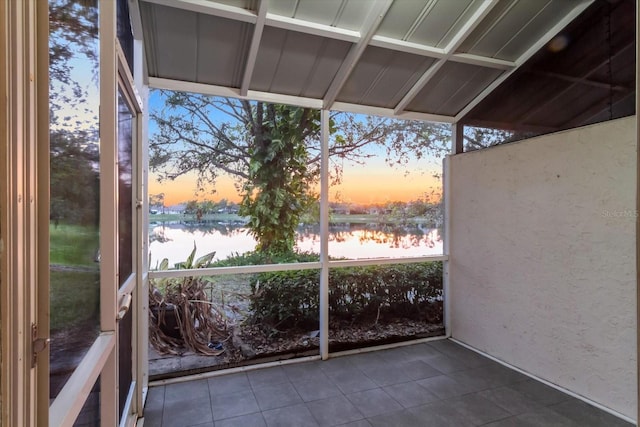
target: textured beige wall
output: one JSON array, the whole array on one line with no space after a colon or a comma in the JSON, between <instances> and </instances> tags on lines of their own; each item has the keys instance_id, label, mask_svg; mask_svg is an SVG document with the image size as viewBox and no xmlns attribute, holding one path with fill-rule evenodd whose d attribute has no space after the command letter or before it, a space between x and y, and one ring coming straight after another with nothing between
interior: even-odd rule
<instances>
[{"instance_id":1,"label":"textured beige wall","mask_svg":"<svg viewBox=\"0 0 640 427\"><path fill-rule=\"evenodd\" d=\"M632 418L636 419L636 265L635 256L636 234L636 118L632 117L536 138L529 140L456 156L451 159L451 324L453 337L493 356Z\"/></svg>"}]
</instances>

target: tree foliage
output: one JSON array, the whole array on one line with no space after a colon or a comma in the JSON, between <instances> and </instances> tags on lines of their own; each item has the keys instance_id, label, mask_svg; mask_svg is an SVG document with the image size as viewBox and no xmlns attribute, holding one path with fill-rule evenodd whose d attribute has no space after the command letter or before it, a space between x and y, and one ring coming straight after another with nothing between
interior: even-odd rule
<instances>
[{"instance_id":1,"label":"tree foliage","mask_svg":"<svg viewBox=\"0 0 640 427\"><path fill-rule=\"evenodd\" d=\"M310 109L180 92L160 91L153 94L163 101L163 106L149 114L157 129L150 139L150 168L163 180L171 180L193 172L198 176L198 189L203 190L223 175L232 177L243 197L241 214L250 216L250 229L258 241L258 250L279 252L293 248L295 230L305 212L316 205L317 195L312 191L319 178L321 157L319 111ZM362 116L332 111L330 118L331 137L329 143L330 175L333 182L340 182L344 165L349 163L364 164L382 150L389 166L402 166L414 158L420 159L430 155L440 157L446 153L451 129L445 124L395 120L372 116Z\"/></svg>"},{"instance_id":2,"label":"tree foliage","mask_svg":"<svg viewBox=\"0 0 640 427\"><path fill-rule=\"evenodd\" d=\"M98 221L99 195L99 179L98 166L99 154L95 145L84 143L85 139L81 134L75 134L65 131L51 131L50 138L50 215L56 224L60 222L71 224L92 225L97 227Z\"/></svg>"},{"instance_id":3,"label":"tree foliage","mask_svg":"<svg viewBox=\"0 0 640 427\"><path fill-rule=\"evenodd\" d=\"M258 242L257 250L276 254L290 251L295 243L295 231L302 216L317 198L309 189L317 176L307 170L308 154L305 143L305 135L318 133L318 112L313 110L272 104L265 105L258 103L255 109L255 120L250 124L259 128L249 130L255 141L249 151L249 165L248 178L243 185L243 198L240 211L241 215L250 216L248 226Z\"/></svg>"},{"instance_id":4,"label":"tree foliage","mask_svg":"<svg viewBox=\"0 0 640 427\"><path fill-rule=\"evenodd\" d=\"M98 0L51 0L49 4L49 64L51 121L59 127L63 127L73 131L79 127L94 124L97 118L93 117L90 121L78 120L78 114L75 118L70 116L64 117L63 107L73 106L78 112L82 112L88 116L95 113L85 106L87 99L87 91L73 74L74 68L78 66L78 60L84 61L87 73L96 81L98 76ZM63 113L63 117L58 116Z\"/></svg>"},{"instance_id":5,"label":"tree foliage","mask_svg":"<svg viewBox=\"0 0 640 427\"><path fill-rule=\"evenodd\" d=\"M50 87L49 93L50 117L50 217L56 223L78 224L98 226L99 178L98 118L96 109L89 106L87 84L95 84L98 73L98 0L51 0L49 4L49 65ZM89 75L89 81L80 81L80 74Z\"/></svg>"}]
</instances>

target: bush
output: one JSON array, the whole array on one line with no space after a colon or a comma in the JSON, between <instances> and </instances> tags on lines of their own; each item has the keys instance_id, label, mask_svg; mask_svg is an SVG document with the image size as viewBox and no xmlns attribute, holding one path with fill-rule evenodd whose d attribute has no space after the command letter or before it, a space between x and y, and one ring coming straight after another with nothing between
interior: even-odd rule
<instances>
[{"instance_id":1,"label":"bush","mask_svg":"<svg viewBox=\"0 0 640 427\"><path fill-rule=\"evenodd\" d=\"M414 320L424 320L431 317L426 314L442 298L442 262L425 262L423 263L383 265L330 269L329 274L329 309L332 320L341 320L354 321L404 318ZM319 290L320 272L316 270L298 270L256 274L251 282L252 296L251 294L252 321L280 330L284 330L296 327L305 328L317 328L319 321Z\"/></svg>"},{"instance_id":2,"label":"bush","mask_svg":"<svg viewBox=\"0 0 640 427\"><path fill-rule=\"evenodd\" d=\"M319 262L319 255L317 254L306 252L289 252L277 254L273 254L256 251L251 251L241 254L237 253L224 259L213 262L210 266L215 267L240 266L252 265L271 264L306 262Z\"/></svg>"}]
</instances>

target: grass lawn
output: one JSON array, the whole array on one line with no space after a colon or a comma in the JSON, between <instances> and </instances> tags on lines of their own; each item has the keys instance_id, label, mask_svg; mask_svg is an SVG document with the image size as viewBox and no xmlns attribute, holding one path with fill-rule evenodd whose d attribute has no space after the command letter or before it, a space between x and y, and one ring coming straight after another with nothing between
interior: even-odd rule
<instances>
[{"instance_id":1,"label":"grass lawn","mask_svg":"<svg viewBox=\"0 0 640 427\"><path fill-rule=\"evenodd\" d=\"M50 310L51 330L55 331L79 324L86 323L94 323L99 321L99 265L95 261L96 254L99 247L99 236L97 227L60 224L50 226L50 262L52 266L50 273Z\"/></svg>"},{"instance_id":2,"label":"grass lawn","mask_svg":"<svg viewBox=\"0 0 640 427\"><path fill-rule=\"evenodd\" d=\"M50 288L51 330L55 331L77 324L99 322L99 272L64 270L51 270L50 275Z\"/></svg>"},{"instance_id":3,"label":"grass lawn","mask_svg":"<svg viewBox=\"0 0 640 427\"><path fill-rule=\"evenodd\" d=\"M57 226L50 225L50 263L71 266L96 266L95 258L99 246L99 235L97 227L87 226L61 224Z\"/></svg>"}]
</instances>

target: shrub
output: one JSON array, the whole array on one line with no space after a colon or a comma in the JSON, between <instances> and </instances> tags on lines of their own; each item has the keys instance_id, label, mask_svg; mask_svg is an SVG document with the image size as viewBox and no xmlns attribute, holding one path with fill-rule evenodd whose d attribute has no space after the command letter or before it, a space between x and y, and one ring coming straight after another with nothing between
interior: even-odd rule
<instances>
[{"instance_id":1,"label":"shrub","mask_svg":"<svg viewBox=\"0 0 640 427\"><path fill-rule=\"evenodd\" d=\"M433 304L438 304L442 296L442 262L425 262L423 263L381 265L356 267L334 268L329 271L329 307L331 318L335 320L360 321L368 319L381 319L404 318L415 320L425 320ZM279 330L284 330L296 327L307 328L316 328L319 322L319 290L320 272L316 270L298 270L256 274L251 282L252 296L251 294L252 321Z\"/></svg>"}]
</instances>

